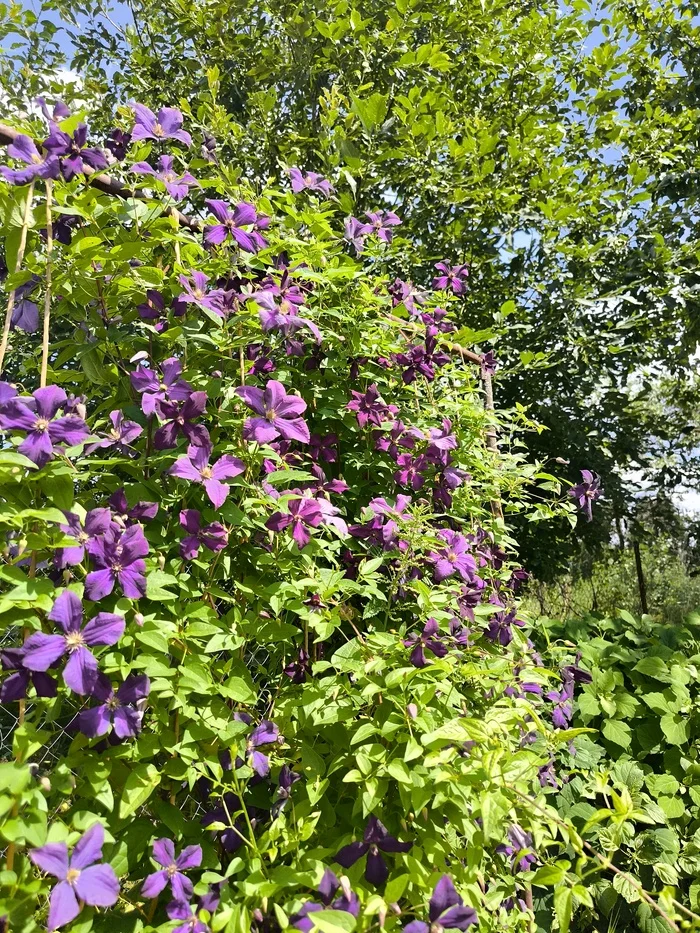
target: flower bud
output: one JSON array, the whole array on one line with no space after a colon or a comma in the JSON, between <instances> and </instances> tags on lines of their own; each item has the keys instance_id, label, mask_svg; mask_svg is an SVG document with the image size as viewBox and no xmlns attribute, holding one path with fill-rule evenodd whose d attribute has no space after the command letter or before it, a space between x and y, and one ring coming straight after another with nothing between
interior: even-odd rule
<instances>
[{"instance_id":1,"label":"flower bud","mask_svg":"<svg viewBox=\"0 0 700 933\"><path fill-rule=\"evenodd\" d=\"M418 712L418 706L414 703L409 703L406 708L406 711L409 717L414 720L417 718Z\"/></svg>"},{"instance_id":2,"label":"flower bud","mask_svg":"<svg viewBox=\"0 0 700 933\"><path fill-rule=\"evenodd\" d=\"M141 612L135 612L133 621L140 627L144 626L145 618Z\"/></svg>"},{"instance_id":3,"label":"flower bud","mask_svg":"<svg viewBox=\"0 0 700 933\"><path fill-rule=\"evenodd\" d=\"M165 567L165 556L159 553L158 558L158 566L161 571L163 571Z\"/></svg>"}]
</instances>

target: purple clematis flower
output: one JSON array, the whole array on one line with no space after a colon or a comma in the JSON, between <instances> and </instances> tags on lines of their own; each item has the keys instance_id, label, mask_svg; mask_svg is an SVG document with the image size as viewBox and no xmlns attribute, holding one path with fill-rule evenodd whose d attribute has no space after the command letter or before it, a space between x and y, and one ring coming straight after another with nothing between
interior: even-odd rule
<instances>
[{"instance_id":1,"label":"purple clematis flower","mask_svg":"<svg viewBox=\"0 0 700 933\"><path fill-rule=\"evenodd\" d=\"M337 434L332 433L323 437L318 434L311 434L309 444L309 456L316 462L323 461L329 463L337 462L338 457L337 450L338 438Z\"/></svg>"},{"instance_id":2,"label":"purple clematis flower","mask_svg":"<svg viewBox=\"0 0 700 933\"><path fill-rule=\"evenodd\" d=\"M494 351L489 351L482 355L480 368L482 379L488 375L492 375L496 372L498 365Z\"/></svg>"},{"instance_id":3,"label":"purple clematis flower","mask_svg":"<svg viewBox=\"0 0 700 933\"><path fill-rule=\"evenodd\" d=\"M437 535L446 543L447 547L439 551L431 551L428 555L428 560L435 565L434 575L437 584L456 573L467 583L471 582L476 574L476 561L469 551L469 543L464 536L447 528L441 528Z\"/></svg>"},{"instance_id":4,"label":"purple clematis flower","mask_svg":"<svg viewBox=\"0 0 700 933\"><path fill-rule=\"evenodd\" d=\"M466 537L449 529L440 529L437 534L440 538L446 542L447 547L436 552L430 552L427 556L429 561L434 564L434 575L436 582L441 582L456 573L466 582L472 582L476 574L476 560L469 551L470 546Z\"/></svg>"},{"instance_id":5,"label":"purple clematis flower","mask_svg":"<svg viewBox=\"0 0 700 933\"><path fill-rule=\"evenodd\" d=\"M270 769L269 756L258 749L270 745L277 744L280 738L279 727L271 721L264 720L253 729L246 742L247 763L258 776L263 777L268 776Z\"/></svg>"},{"instance_id":6,"label":"purple clematis flower","mask_svg":"<svg viewBox=\"0 0 700 933\"><path fill-rule=\"evenodd\" d=\"M53 221L53 240L64 245L70 245L72 238L72 228L77 227L81 224L82 218L77 215L61 214L56 216ZM39 231L42 237L46 240L47 232L45 228Z\"/></svg>"},{"instance_id":7,"label":"purple clematis flower","mask_svg":"<svg viewBox=\"0 0 700 933\"><path fill-rule=\"evenodd\" d=\"M443 875L436 884L429 903L429 916L430 924L423 921L415 920L406 925L403 929L403 933L428 933L439 930L452 929L465 930L478 922L476 911L471 907L465 906L462 898L457 892L452 881L448 875Z\"/></svg>"},{"instance_id":8,"label":"purple clematis flower","mask_svg":"<svg viewBox=\"0 0 700 933\"><path fill-rule=\"evenodd\" d=\"M568 495L575 499L579 507L586 516L587 521L591 521L593 517L592 512L592 504L599 499L602 492L600 487L601 481L599 476L591 471L587 470L581 470L582 482L574 486L568 491Z\"/></svg>"},{"instance_id":9,"label":"purple clematis flower","mask_svg":"<svg viewBox=\"0 0 700 933\"><path fill-rule=\"evenodd\" d=\"M187 170L180 176L173 168L174 158L168 155L160 155L157 171L146 162L138 162L131 166L132 173L151 175L164 184L167 193L177 202L187 196L190 186L198 184L196 180Z\"/></svg>"},{"instance_id":10,"label":"purple clematis flower","mask_svg":"<svg viewBox=\"0 0 700 933\"><path fill-rule=\"evenodd\" d=\"M559 729L567 729L573 717L573 706L574 684L573 680L566 679L560 690L551 690L545 696L553 703L552 718L552 722L555 727Z\"/></svg>"},{"instance_id":11,"label":"purple clematis flower","mask_svg":"<svg viewBox=\"0 0 700 933\"><path fill-rule=\"evenodd\" d=\"M15 672L8 675L0 686L0 703L6 703L26 698L30 683L34 686L37 696L49 698L57 695L57 685L55 680L43 671L31 671L23 666L24 652L22 648L8 648L0 653L0 668L4 671L11 671Z\"/></svg>"},{"instance_id":12,"label":"purple clematis flower","mask_svg":"<svg viewBox=\"0 0 700 933\"><path fill-rule=\"evenodd\" d=\"M288 501L288 513L276 512L266 521L266 528L278 533L291 525L293 538L300 550L308 544L311 538L307 528L317 528L324 520L324 516L318 501L311 498L298 498Z\"/></svg>"},{"instance_id":13,"label":"purple clematis flower","mask_svg":"<svg viewBox=\"0 0 700 933\"><path fill-rule=\"evenodd\" d=\"M426 298L424 294L416 289L412 282L403 280L396 278L392 284L388 286L388 291L392 298L392 306L396 307L402 303L411 316L416 316L420 314L420 306L425 304Z\"/></svg>"},{"instance_id":14,"label":"purple clematis flower","mask_svg":"<svg viewBox=\"0 0 700 933\"><path fill-rule=\"evenodd\" d=\"M156 841L153 845L153 859L163 868L147 876L142 887L142 894L148 898L157 897L169 883L173 897L176 901L189 901L193 893L193 886L191 881L183 872L188 869L200 867L202 859L202 850L200 845L191 845L184 848L176 858L173 841L163 838Z\"/></svg>"},{"instance_id":15,"label":"purple clematis flower","mask_svg":"<svg viewBox=\"0 0 700 933\"><path fill-rule=\"evenodd\" d=\"M204 241L206 245L211 246L222 244L229 236L246 252L254 253L258 251L259 242L253 234L244 230L243 227L254 225L259 219L254 206L248 202L242 202L238 204L231 210L225 201L208 198L205 202L219 222L218 224L206 226L204 230Z\"/></svg>"},{"instance_id":16,"label":"purple clematis flower","mask_svg":"<svg viewBox=\"0 0 700 933\"><path fill-rule=\"evenodd\" d=\"M54 385L35 390L31 398L18 397L4 402L0 414L0 427L7 431L14 430L26 432L27 436L18 449L40 467L54 457L54 445L65 443L72 446L81 442L89 435L89 429L83 420L73 415L55 418L59 409L68 400L65 391Z\"/></svg>"},{"instance_id":17,"label":"purple clematis flower","mask_svg":"<svg viewBox=\"0 0 700 933\"><path fill-rule=\"evenodd\" d=\"M447 261L443 261L436 264L435 268L440 274L433 279L433 288L437 290L451 290L456 295L460 296L465 294L467 290L467 281L469 274L469 267L467 263L452 267Z\"/></svg>"},{"instance_id":18,"label":"purple clematis flower","mask_svg":"<svg viewBox=\"0 0 700 933\"><path fill-rule=\"evenodd\" d=\"M47 619L58 623L64 633L60 635L37 632L29 636L23 646L23 665L28 670L44 672L62 656L68 654L69 658L63 673L63 678L68 688L81 695L89 694L96 682L98 669L97 661L88 647L97 646L110 646L116 644L122 636L125 628L124 617L111 613L99 613L82 628L83 611L80 599L71 590L66 590L56 599Z\"/></svg>"},{"instance_id":19,"label":"purple clematis flower","mask_svg":"<svg viewBox=\"0 0 700 933\"><path fill-rule=\"evenodd\" d=\"M135 600L146 595L145 562L143 558L149 553L149 547L140 525L133 525L121 533L119 529L113 527L100 539L92 543L89 550L96 569L87 575L85 582L85 595L89 600L98 601L113 592L115 584L119 584L125 597Z\"/></svg>"},{"instance_id":20,"label":"purple clematis flower","mask_svg":"<svg viewBox=\"0 0 700 933\"><path fill-rule=\"evenodd\" d=\"M50 111L46 100L42 97L36 97L34 103L39 106L43 115L48 122L56 122L65 119L71 116L71 112L68 106L61 100L56 101L52 111Z\"/></svg>"},{"instance_id":21,"label":"purple clematis flower","mask_svg":"<svg viewBox=\"0 0 700 933\"><path fill-rule=\"evenodd\" d=\"M393 211L377 211L373 212L364 212L369 221L370 232L375 233L379 239L388 244L392 242L393 236L393 232L391 228L403 224L400 219Z\"/></svg>"},{"instance_id":22,"label":"purple clematis flower","mask_svg":"<svg viewBox=\"0 0 700 933\"><path fill-rule=\"evenodd\" d=\"M409 348L408 352L393 355L395 362L404 368L402 379L405 384L410 384L415 381L418 375L422 375L429 382L434 380L436 367L441 367L450 362L450 355L438 349L436 337L432 336L426 336L425 345L415 345Z\"/></svg>"},{"instance_id":23,"label":"purple clematis flower","mask_svg":"<svg viewBox=\"0 0 700 933\"><path fill-rule=\"evenodd\" d=\"M34 333L39 329L40 317L38 306L29 297L39 283L40 280L38 276L33 275L30 279L15 290L15 303L11 318L11 326L26 333Z\"/></svg>"},{"instance_id":24,"label":"purple clematis flower","mask_svg":"<svg viewBox=\"0 0 700 933\"><path fill-rule=\"evenodd\" d=\"M228 545L228 532L222 524L215 522L202 527L200 511L193 509L188 509L180 512L180 525L189 533L180 543L180 554L184 559L191 560L196 558L202 545L214 552L220 551Z\"/></svg>"},{"instance_id":25,"label":"purple clematis flower","mask_svg":"<svg viewBox=\"0 0 700 933\"><path fill-rule=\"evenodd\" d=\"M448 649L440 637L438 624L435 619L429 617L421 633L413 633L403 640L404 647L412 648L410 656L411 663L418 668L423 668L429 663L425 656L425 648L438 658L446 657Z\"/></svg>"},{"instance_id":26,"label":"purple clematis flower","mask_svg":"<svg viewBox=\"0 0 700 933\"><path fill-rule=\"evenodd\" d=\"M380 396L376 384L372 384L364 393L355 390L351 390L353 398L346 406L347 409L356 413L358 425L363 428L369 423L381 427L382 423L396 414L398 410L395 406L384 403Z\"/></svg>"},{"instance_id":27,"label":"purple clematis flower","mask_svg":"<svg viewBox=\"0 0 700 933\"><path fill-rule=\"evenodd\" d=\"M219 296L212 293L207 294L207 285L210 276L195 270L191 270L191 278L184 275L179 276L179 281L184 290L177 298L177 302L183 304L195 304L213 311L221 317L225 317L220 307Z\"/></svg>"},{"instance_id":28,"label":"purple clematis flower","mask_svg":"<svg viewBox=\"0 0 700 933\"><path fill-rule=\"evenodd\" d=\"M389 869L380 852L397 853L408 852L412 846L411 842L401 843L395 837L391 836L386 828L375 816L371 814L365 829L362 842L354 842L344 847L337 853L335 860L345 868L349 868L363 856L367 855L365 878L368 882L377 886L382 884L388 879Z\"/></svg>"},{"instance_id":29,"label":"purple clematis flower","mask_svg":"<svg viewBox=\"0 0 700 933\"><path fill-rule=\"evenodd\" d=\"M334 190L330 182L321 175L314 172L309 172L304 175L298 167L291 167L289 172L292 190L295 195L305 190L314 191L324 195L327 199Z\"/></svg>"},{"instance_id":30,"label":"purple clematis flower","mask_svg":"<svg viewBox=\"0 0 700 933\"><path fill-rule=\"evenodd\" d=\"M442 420L442 428L431 428L429 431L429 441L428 454L434 451L445 451L452 450L457 448L457 441L455 436L452 432L452 421L446 418Z\"/></svg>"},{"instance_id":31,"label":"purple clematis flower","mask_svg":"<svg viewBox=\"0 0 700 933\"><path fill-rule=\"evenodd\" d=\"M214 823L224 824L225 829L221 830L220 841L225 851L230 853L236 851L243 843L247 829L247 823L243 815L233 816L243 810L243 806L237 796L227 791L221 799L221 804L203 815L201 822L203 826L207 827ZM248 807L248 814L254 827L256 821L254 808Z\"/></svg>"},{"instance_id":32,"label":"purple clematis flower","mask_svg":"<svg viewBox=\"0 0 700 933\"><path fill-rule=\"evenodd\" d=\"M295 684L301 684L305 682L307 677L311 671L310 657L307 651L300 647L297 656L284 667L283 671L286 676L290 678L291 682Z\"/></svg>"},{"instance_id":33,"label":"purple clematis flower","mask_svg":"<svg viewBox=\"0 0 700 933\"><path fill-rule=\"evenodd\" d=\"M515 823L508 830L508 844L501 844L496 848L496 852L508 856L512 861L512 871L526 871L537 862L537 857L532 850L533 841L532 836Z\"/></svg>"},{"instance_id":34,"label":"purple clematis flower","mask_svg":"<svg viewBox=\"0 0 700 933\"><path fill-rule=\"evenodd\" d=\"M95 907L111 907L117 902L120 888L118 880L111 866L107 864L94 864L102 858L102 849L104 842L104 827L98 823L87 830L77 842L70 857L66 843L49 843L43 847L31 850L28 857L41 870L58 878L59 882L51 891L48 924L49 933L75 919L81 911L81 902Z\"/></svg>"},{"instance_id":35,"label":"purple clematis flower","mask_svg":"<svg viewBox=\"0 0 700 933\"><path fill-rule=\"evenodd\" d=\"M209 463L211 452L211 446L195 447L190 445L186 456L180 457L169 469L169 474L179 478L202 484L210 500L216 509L222 506L228 495L229 487L223 480L232 479L245 471L245 464L239 459L229 455L224 455L213 464Z\"/></svg>"},{"instance_id":36,"label":"purple clematis flower","mask_svg":"<svg viewBox=\"0 0 700 933\"><path fill-rule=\"evenodd\" d=\"M133 507L129 505L124 489L120 488L111 495L108 501L110 506L114 513L113 521L120 527L125 527L152 519L157 515L159 508L158 502L138 501Z\"/></svg>"},{"instance_id":37,"label":"purple clematis flower","mask_svg":"<svg viewBox=\"0 0 700 933\"><path fill-rule=\"evenodd\" d=\"M142 426L135 422L125 419L122 411L116 410L111 412L109 417L112 424L111 430L102 436L101 440L86 446L86 454L90 454L99 449L115 447L118 452L124 456L133 455L132 442L142 434L143 430Z\"/></svg>"},{"instance_id":38,"label":"purple clematis flower","mask_svg":"<svg viewBox=\"0 0 700 933\"><path fill-rule=\"evenodd\" d=\"M86 547L100 535L104 534L110 527L112 518L110 510L106 508L91 509L85 516L84 524L76 513L65 512L67 524L58 526L65 535L75 538L78 543L74 546L58 549L55 553L55 563L61 569L80 564L84 560Z\"/></svg>"},{"instance_id":39,"label":"purple clematis flower","mask_svg":"<svg viewBox=\"0 0 700 933\"><path fill-rule=\"evenodd\" d=\"M51 155L60 157L61 171L65 180L69 181L76 176L85 172L86 165L96 171L100 171L108 167L108 161L103 152L97 148L85 148L87 137L87 126L83 123L79 123L72 136L59 128L57 124L51 123L49 137L44 141L43 146Z\"/></svg>"},{"instance_id":40,"label":"purple clematis flower","mask_svg":"<svg viewBox=\"0 0 700 933\"><path fill-rule=\"evenodd\" d=\"M394 474L394 478L399 485L409 486L414 490L418 490L422 488L425 482L425 471L431 466L425 456L421 455L414 459L411 454L400 454L397 458L397 464L399 468Z\"/></svg>"},{"instance_id":41,"label":"purple clematis flower","mask_svg":"<svg viewBox=\"0 0 700 933\"><path fill-rule=\"evenodd\" d=\"M166 912L170 920L183 921L173 928L172 933L209 933L210 929L207 924L198 918L197 911L198 908L186 901L178 900L174 900L167 905Z\"/></svg>"},{"instance_id":42,"label":"purple clematis flower","mask_svg":"<svg viewBox=\"0 0 700 933\"><path fill-rule=\"evenodd\" d=\"M162 140L168 138L177 140L189 147L192 141L190 134L182 130L183 118L182 112L175 108L161 108L156 116L148 107L132 102L131 106L135 114L136 122L131 132L133 142L149 139Z\"/></svg>"},{"instance_id":43,"label":"purple clematis flower","mask_svg":"<svg viewBox=\"0 0 700 933\"><path fill-rule=\"evenodd\" d=\"M523 627L524 621L517 619L515 609L508 612L497 612L490 621L484 633L491 641L496 642L496 641L504 647L510 644L513 638L513 626Z\"/></svg>"},{"instance_id":44,"label":"purple clematis flower","mask_svg":"<svg viewBox=\"0 0 700 933\"><path fill-rule=\"evenodd\" d=\"M131 133L123 131L118 128L114 128L110 132L105 142L105 148L111 152L115 160L120 161L124 159L129 146L132 140Z\"/></svg>"},{"instance_id":45,"label":"purple clematis flower","mask_svg":"<svg viewBox=\"0 0 700 933\"><path fill-rule=\"evenodd\" d=\"M287 440L294 440L304 443L310 442L310 433L306 422L300 417L306 409L306 402L297 395L287 394L283 385L277 381L270 380L264 390L254 387L242 386L236 389L236 393L259 417L248 418L244 426L243 435L245 439L263 443L267 443L280 436Z\"/></svg>"},{"instance_id":46,"label":"purple clematis flower","mask_svg":"<svg viewBox=\"0 0 700 933\"><path fill-rule=\"evenodd\" d=\"M318 343L322 341L321 333L317 325L307 318L299 316L297 304L290 300L283 298L278 305L275 295L270 290L263 290L256 293L254 297L258 304L262 309L259 313L262 331L266 333L275 330L280 331L287 338L303 328L310 330Z\"/></svg>"},{"instance_id":47,"label":"purple clematis flower","mask_svg":"<svg viewBox=\"0 0 700 933\"><path fill-rule=\"evenodd\" d=\"M164 401L177 402L184 401L189 398L193 391L193 387L180 377L182 372L182 365L177 358L173 357L164 361L162 365L162 377L155 371L140 363L130 377L133 388L142 395L142 409L146 415L151 416L156 413L156 403Z\"/></svg>"},{"instance_id":48,"label":"purple clematis flower","mask_svg":"<svg viewBox=\"0 0 700 933\"><path fill-rule=\"evenodd\" d=\"M574 664L565 666L561 669L561 673L564 683L571 681L575 683L588 684L592 683L592 675L584 669L578 666L582 655L580 651L576 656ZM520 573L526 573L524 570ZM529 575L526 574L526 580Z\"/></svg>"},{"instance_id":49,"label":"purple clematis flower","mask_svg":"<svg viewBox=\"0 0 700 933\"><path fill-rule=\"evenodd\" d=\"M351 216L345 220L345 230L344 237L354 248L358 256L364 249L365 237L369 234L373 232L373 227L369 224L363 223L356 218Z\"/></svg>"},{"instance_id":50,"label":"purple clematis flower","mask_svg":"<svg viewBox=\"0 0 700 933\"><path fill-rule=\"evenodd\" d=\"M28 136L20 133L7 148L8 155L27 164L27 168L21 169L13 169L7 166L0 166L0 173L8 183L16 185L26 185L37 178L48 179L57 179L60 172L60 164L56 155L50 154L44 159L34 141Z\"/></svg>"},{"instance_id":51,"label":"purple clematis flower","mask_svg":"<svg viewBox=\"0 0 700 933\"><path fill-rule=\"evenodd\" d=\"M139 734L143 718L142 703L150 692L150 682L148 676L130 674L115 692L110 679L106 675L99 673L91 691L92 698L101 701L100 705L81 710L78 715L78 726L81 732L90 738L105 735L112 725L114 734L120 739L132 738Z\"/></svg>"},{"instance_id":52,"label":"purple clematis flower","mask_svg":"<svg viewBox=\"0 0 700 933\"><path fill-rule=\"evenodd\" d=\"M165 328L166 324L165 317L165 302L161 292L154 289L148 289L146 293L146 300L137 306L137 310L142 320L152 322L157 331L162 332Z\"/></svg>"},{"instance_id":53,"label":"purple clematis flower","mask_svg":"<svg viewBox=\"0 0 700 933\"><path fill-rule=\"evenodd\" d=\"M157 450L169 449L175 447L177 443L178 435L183 435L192 446L204 447L210 444L209 434L206 428L202 425L191 423L205 412L207 401L207 393L203 391L195 391L182 404L168 401L160 401L156 403L156 410L158 415L165 423L160 426L154 435L154 445Z\"/></svg>"},{"instance_id":54,"label":"purple clematis flower","mask_svg":"<svg viewBox=\"0 0 700 933\"><path fill-rule=\"evenodd\" d=\"M345 911L356 917L359 915L360 906L359 899L351 889L347 878L339 880L333 871L327 868L322 877L318 890L322 902L321 904L311 901L306 902L297 913L290 917L290 924L303 933L310 933L314 927L314 923L308 915L326 909ZM341 895L334 900L334 896L338 889L342 889Z\"/></svg>"}]
</instances>

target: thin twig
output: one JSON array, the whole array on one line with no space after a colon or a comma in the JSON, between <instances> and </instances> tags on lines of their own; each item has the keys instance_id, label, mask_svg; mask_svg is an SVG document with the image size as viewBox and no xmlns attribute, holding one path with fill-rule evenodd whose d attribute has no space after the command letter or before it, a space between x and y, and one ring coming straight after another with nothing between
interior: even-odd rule
<instances>
[{"instance_id":1,"label":"thin twig","mask_svg":"<svg viewBox=\"0 0 700 933\"><path fill-rule=\"evenodd\" d=\"M14 272L16 274L21 270L26 244L34 187L33 181L28 187L24 213ZM2 371L8 343L12 317L15 302L16 290L14 287L9 295L0 348L0 374Z\"/></svg>"},{"instance_id":2,"label":"thin twig","mask_svg":"<svg viewBox=\"0 0 700 933\"><path fill-rule=\"evenodd\" d=\"M46 257L45 280L44 310L40 386L45 387L47 383L48 357L49 353L50 322L52 263L53 234L52 217L52 180L46 180Z\"/></svg>"}]
</instances>

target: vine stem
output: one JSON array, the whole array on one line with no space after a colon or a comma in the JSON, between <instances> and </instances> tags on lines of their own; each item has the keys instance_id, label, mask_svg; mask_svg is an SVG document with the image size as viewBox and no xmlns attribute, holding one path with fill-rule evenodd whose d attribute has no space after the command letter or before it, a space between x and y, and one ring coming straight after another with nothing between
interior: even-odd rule
<instances>
[{"instance_id":1,"label":"vine stem","mask_svg":"<svg viewBox=\"0 0 700 933\"><path fill-rule=\"evenodd\" d=\"M47 383L47 376L49 349L51 294L53 236L52 215L52 180L46 179L46 257L45 280L44 312L40 382L40 387L45 387Z\"/></svg>"},{"instance_id":2,"label":"vine stem","mask_svg":"<svg viewBox=\"0 0 700 933\"><path fill-rule=\"evenodd\" d=\"M17 274L21 269L25 251L35 182L31 182L28 188L20 237L16 259L14 273ZM0 347L0 374L2 371L9 338L13 310L15 304L16 290L14 287L9 295Z\"/></svg>"}]
</instances>

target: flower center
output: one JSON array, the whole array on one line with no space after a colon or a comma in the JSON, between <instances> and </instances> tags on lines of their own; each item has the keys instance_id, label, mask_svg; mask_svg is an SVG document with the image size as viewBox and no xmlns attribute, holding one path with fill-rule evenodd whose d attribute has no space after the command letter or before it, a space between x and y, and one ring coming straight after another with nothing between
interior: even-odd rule
<instances>
[{"instance_id":1,"label":"flower center","mask_svg":"<svg viewBox=\"0 0 700 933\"><path fill-rule=\"evenodd\" d=\"M120 707L120 703L116 695L112 695L105 703L108 709L112 710L116 710Z\"/></svg>"},{"instance_id":2,"label":"flower center","mask_svg":"<svg viewBox=\"0 0 700 933\"><path fill-rule=\"evenodd\" d=\"M276 413L274 409L270 409L266 411L265 416L266 420L273 422L277 417Z\"/></svg>"},{"instance_id":3,"label":"flower center","mask_svg":"<svg viewBox=\"0 0 700 933\"><path fill-rule=\"evenodd\" d=\"M112 564L112 571L117 574L122 572L122 564L118 562L116 562Z\"/></svg>"},{"instance_id":4,"label":"flower center","mask_svg":"<svg viewBox=\"0 0 700 933\"><path fill-rule=\"evenodd\" d=\"M109 433L109 437L110 437L115 440L119 440L120 438L120 433L117 429L112 428Z\"/></svg>"},{"instance_id":5,"label":"flower center","mask_svg":"<svg viewBox=\"0 0 700 933\"><path fill-rule=\"evenodd\" d=\"M153 127L153 132L154 136L158 137L162 137L165 135L162 127L160 123L156 122Z\"/></svg>"},{"instance_id":6,"label":"flower center","mask_svg":"<svg viewBox=\"0 0 700 933\"><path fill-rule=\"evenodd\" d=\"M166 172L163 176L164 181L171 183L174 183L176 180L176 175L172 172Z\"/></svg>"},{"instance_id":7,"label":"flower center","mask_svg":"<svg viewBox=\"0 0 700 933\"><path fill-rule=\"evenodd\" d=\"M74 885L80 876L81 872L79 869L69 868L66 875L66 880L70 885Z\"/></svg>"},{"instance_id":8,"label":"flower center","mask_svg":"<svg viewBox=\"0 0 700 933\"><path fill-rule=\"evenodd\" d=\"M196 298L201 300L205 297L205 293L203 289L199 288L194 288L193 293Z\"/></svg>"},{"instance_id":9,"label":"flower center","mask_svg":"<svg viewBox=\"0 0 700 933\"><path fill-rule=\"evenodd\" d=\"M458 560L456 553L453 551L449 551L451 552L448 552L447 558L450 563L454 563Z\"/></svg>"},{"instance_id":10,"label":"flower center","mask_svg":"<svg viewBox=\"0 0 700 933\"><path fill-rule=\"evenodd\" d=\"M166 871L169 877L171 878L177 873L178 869L176 863L172 863L167 867Z\"/></svg>"},{"instance_id":11,"label":"flower center","mask_svg":"<svg viewBox=\"0 0 700 933\"><path fill-rule=\"evenodd\" d=\"M67 648L69 652L73 652L80 648L85 646L85 642L81 632L72 632L67 634L65 638Z\"/></svg>"},{"instance_id":12,"label":"flower center","mask_svg":"<svg viewBox=\"0 0 700 933\"><path fill-rule=\"evenodd\" d=\"M48 419L44 418L38 418L34 424L34 430L40 432L45 432L48 428L50 423Z\"/></svg>"},{"instance_id":13,"label":"flower center","mask_svg":"<svg viewBox=\"0 0 700 933\"><path fill-rule=\"evenodd\" d=\"M84 543L88 541L90 537L85 531L79 531L77 535L77 539L80 543Z\"/></svg>"},{"instance_id":14,"label":"flower center","mask_svg":"<svg viewBox=\"0 0 700 933\"><path fill-rule=\"evenodd\" d=\"M159 390L162 391L166 391L168 387L166 383L162 382L160 382L159 385Z\"/></svg>"},{"instance_id":15,"label":"flower center","mask_svg":"<svg viewBox=\"0 0 700 933\"><path fill-rule=\"evenodd\" d=\"M206 465L200 472L202 479L212 479L212 468Z\"/></svg>"}]
</instances>

